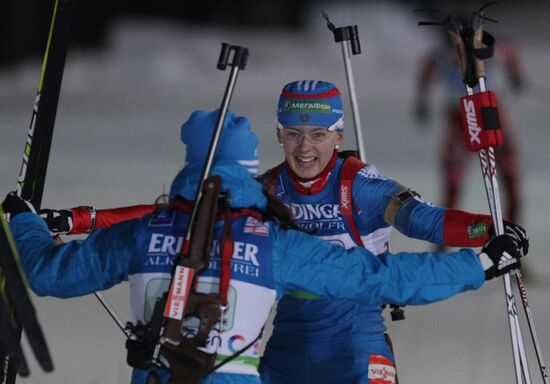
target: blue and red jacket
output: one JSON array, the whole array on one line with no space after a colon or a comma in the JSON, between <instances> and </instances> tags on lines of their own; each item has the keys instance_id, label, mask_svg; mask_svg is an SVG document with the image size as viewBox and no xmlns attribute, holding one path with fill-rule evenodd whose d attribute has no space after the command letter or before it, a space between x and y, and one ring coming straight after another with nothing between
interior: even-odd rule
<instances>
[{"instance_id":1,"label":"blue and red jacket","mask_svg":"<svg viewBox=\"0 0 550 384\"><path fill-rule=\"evenodd\" d=\"M231 263L232 272L230 287L235 290L232 324L220 348L231 350L231 344L240 339L234 332L247 330L250 334L246 339L255 337L267 319L270 307L276 299L295 291L305 291L327 300L343 299L359 303L364 308L379 307L382 303L405 304L424 304L445 299L460 292L478 288L484 283L484 272L476 255L471 249L443 255L435 253L401 253L394 255L386 253L376 256L362 248L344 249L298 231L280 229L269 221L261 222L250 216L244 215L232 222L235 247ZM134 319L146 320L150 313L147 304L163 292L162 281L168 279L181 236L185 233L189 216L185 211L166 208L139 219L124 222L94 232L85 240L76 240L60 245L55 244L46 225L38 215L22 212L9 223L32 290L39 295L70 297L83 295L108 288L123 281L129 281ZM251 175L238 164L215 167L212 173L222 175L222 188L229 190L235 204L248 202L249 206L261 207L265 202L260 185L252 180L245 180ZM228 364L213 382L220 383L258 383L258 375L254 368L260 347L243 356L247 364ZM185 173L185 168L180 174L177 195L183 197L194 196L198 174ZM220 257L215 249L209 267L199 275L199 284L215 285L217 277L215 261ZM133 382L138 383L143 376L137 371ZM219 222L215 235L217 239L223 223Z\"/></svg>"},{"instance_id":2,"label":"blue and red jacket","mask_svg":"<svg viewBox=\"0 0 550 384\"><path fill-rule=\"evenodd\" d=\"M417 195L394 180L379 175L364 164L349 166L348 162L356 159L346 160L346 171L343 159L337 158L336 153L325 171L316 177L318 181L312 185L302 183L284 162L262 176L263 182L269 184L277 197L290 207L296 220L301 227L319 237L347 249L357 246L365 247L375 255L386 254L392 225L407 236L440 244L472 247L481 246L486 240L491 217L484 215L476 215L461 211L437 207L420 199ZM273 333L266 349L267 365L274 354L288 352L298 343L304 345L334 344L334 354L354 344L374 342L372 352L393 359L385 342L377 343L383 339L385 328L380 306L371 306L343 300L334 301L322 300L306 292L294 292L282 298L278 304ZM270 350L270 345L277 344L277 351ZM288 351L280 346L286 343ZM350 178L350 168L353 173Z\"/></svg>"}]
</instances>

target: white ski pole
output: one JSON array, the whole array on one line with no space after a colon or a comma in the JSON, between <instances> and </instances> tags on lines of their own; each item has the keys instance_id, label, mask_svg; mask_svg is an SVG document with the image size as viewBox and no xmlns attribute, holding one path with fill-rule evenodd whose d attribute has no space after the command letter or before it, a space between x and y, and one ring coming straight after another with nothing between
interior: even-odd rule
<instances>
[{"instance_id":1,"label":"white ski pole","mask_svg":"<svg viewBox=\"0 0 550 384\"><path fill-rule=\"evenodd\" d=\"M341 44L342 51L349 94L357 146L360 160L366 163L367 161L358 106L355 89L353 72L350 59L351 54L356 55L361 53L360 43L359 39L358 30L356 25L336 28L333 23L329 20L327 13L324 11L320 11L327 22L328 28L333 32L335 40Z\"/></svg>"},{"instance_id":2,"label":"white ski pole","mask_svg":"<svg viewBox=\"0 0 550 384\"><path fill-rule=\"evenodd\" d=\"M525 284L519 268L515 273L517 283L533 343L543 381L545 384L549 383L548 373L543 358L535 327L534 320L528 301ZM473 45L474 49L480 49L483 45L483 20L485 17L483 10L484 6L479 12L474 13L473 27L474 27ZM494 172L495 176L491 177L492 187L494 191L495 206L500 211L500 205L498 191L498 186L496 176L496 162L493 147L488 147L486 156L489 160L489 165L490 169L495 168ZM479 88L480 92L486 92L486 81L485 70L483 60L478 58L474 54L474 60L476 73L479 79ZM528 375L527 360L523 361L525 353L524 351L522 357L522 362ZM518 320L517 325L519 338L521 339L520 325ZM523 342L521 342L520 347L523 348Z\"/></svg>"},{"instance_id":3,"label":"white ski pole","mask_svg":"<svg viewBox=\"0 0 550 384\"><path fill-rule=\"evenodd\" d=\"M458 30L467 36L462 36L449 29L450 35L455 45L465 80L466 92L469 97L474 94L473 88L475 84L468 81L468 70L472 72L478 84L480 93L486 92L484 60L475 55L474 49L482 49L483 41L483 16L482 11L473 14L473 24L471 28L464 30ZM514 359L516 380L518 384L530 384L531 382L519 320L509 273L503 276L508 316ZM504 229L497 177L496 164L493 146L489 145L480 148L478 153L487 196L496 236L504 234ZM473 42L472 46L466 47L464 38L471 38ZM472 130L471 140L479 140ZM468 63L468 54L473 59ZM470 68L473 63L474 68ZM480 132L475 132L478 136Z\"/></svg>"},{"instance_id":4,"label":"white ski pole","mask_svg":"<svg viewBox=\"0 0 550 384\"><path fill-rule=\"evenodd\" d=\"M495 21L485 16L484 9L495 2L490 2L473 14L473 26L463 29L459 21L449 14L443 22L431 22L421 21L418 25L445 25L449 33L457 54L460 70L466 86L466 92L469 97L474 95L473 87L479 84L479 95L487 96L485 69L483 60L492 56L494 38L483 30L483 20ZM489 205L497 235L504 233L498 185L496 177L496 161L492 145L479 146L473 150L468 142L469 150L478 151ZM519 320L509 274L504 275L504 281L512 342L517 383L522 384L524 379L530 384L530 379ZM525 285L520 270L515 270L516 279L531 334L544 384L549 384L547 369L544 363L535 327L532 313L528 303ZM472 123L472 130L468 129L467 135L472 143L476 142L480 144L481 129L478 125L475 104L462 105L466 122ZM499 129L498 118L494 105L492 111L493 129ZM442 13L436 10L417 10L421 12ZM464 104L469 100L463 100Z\"/></svg>"}]
</instances>

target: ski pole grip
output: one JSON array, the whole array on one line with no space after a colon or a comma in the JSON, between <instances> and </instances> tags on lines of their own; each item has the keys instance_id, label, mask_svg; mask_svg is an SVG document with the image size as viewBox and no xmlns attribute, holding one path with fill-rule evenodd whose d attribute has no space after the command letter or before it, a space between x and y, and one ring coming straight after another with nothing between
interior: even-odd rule
<instances>
[{"instance_id":1,"label":"ski pole grip","mask_svg":"<svg viewBox=\"0 0 550 384\"><path fill-rule=\"evenodd\" d=\"M477 50L481 49L483 45L483 23L479 21L479 25L474 27L473 44L474 49ZM484 63L483 59L474 54L474 61L475 73L478 78L486 76L486 72Z\"/></svg>"},{"instance_id":2,"label":"ski pole grip","mask_svg":"<svg viewBox=\"0 0 550 384\"><path fill-rule=\"evenodd\" d=\"M449 36L454 47L459 66L462 77L465 78L467 69L467 57L465 45L460 33L450 29L448 29Z\"/></svg>"},{"instance_id":3,"label":"ski pole grip","mask_svg":"<svg viewBox=\"0 0 550 384\"><path fill-rule=\"evenodd\" d=\"M239 46L231 45L227 43L222 43L222 47L218 61L217 68L221 70L225 70L228 64L233 67L237 66L241 70L245 69L248 57L248 49L244 47ZM230 63L230 55L233 50L234 54Z\"/></svg>"},{"instance_id":4,"label":"ski pole grip","mask_svg":"<svg viewBox=\"0 0 550 384\"><path fill-rule=\"evenodd\" d=\"M354 55L360 54L361 52L358 30L357 25L355 25L347 28L350 28L350 38L352 53Z\"/></svg>"},{"instance_id":5,"label":"ski pole grip","mask_svg":"<svg viewBox=\"0 0 550 384\"><path fill-rule=\"evenodd\" d=\"M334 37L335 42L350 41L353 55L361 54L361 50L357 25L351 25L353 26L348 26L336 28L332 30Z\"/></svg>"}]
</instances>

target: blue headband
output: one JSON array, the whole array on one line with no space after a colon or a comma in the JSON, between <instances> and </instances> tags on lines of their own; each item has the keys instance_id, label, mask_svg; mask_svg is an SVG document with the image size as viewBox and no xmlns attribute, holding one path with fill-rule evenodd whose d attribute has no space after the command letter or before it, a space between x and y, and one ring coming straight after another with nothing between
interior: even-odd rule
<instances>
[{"instance_id":1,"label":"blue headband","mask_svg":"<svg viewBox=\"0 0 550 384\"><path fill-rule=\"evenodd\" d=\"M278 125L278 129L291 126L317 126L326 128L331 131L343 131L344 127L343 120L343 108L340 92L334 84L327 82L311 80L302 80L287 84L283 89L279 100L277 112Z\"/></svg>"}]
</instances>

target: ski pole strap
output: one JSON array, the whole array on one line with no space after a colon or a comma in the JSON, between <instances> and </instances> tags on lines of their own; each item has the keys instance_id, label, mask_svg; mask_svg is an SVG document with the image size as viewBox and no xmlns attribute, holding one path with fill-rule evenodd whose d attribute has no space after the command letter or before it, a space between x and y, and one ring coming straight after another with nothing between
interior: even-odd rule
<instances>
[{"instance_id":1,"label":"ski pole strap","mask_svg":"<svg viewBox=\"0 0 550 384\"><path fill-rule=\"evenodd\" d=\"M462 30L461 35L465 45L467 65L466 66L466 70L463 74L464 83L471 87L477 85L479 77L485 76L485 70L483 61L492 57L494 53L495 38L487 32L480 29L481 27L475 30L469 27Z\"/></svg>"},{"instance_id":2,"label":"ski pole strap","mask_svg":"<svg viewBox=\"0 0 550 384\"><path fill-rule=\"evenodd\" d=\"M483 149L500 145L504 142L500 124L495 93L491 91L486 91L466 96L461 98L460 103L462 123L466 147L469 151L476 152Z\"/></svg>"},{"instance_id":3,"label":"ski pole strap","mask_svg":"<svg viewBox=\"0 0 550 384\"><path fill-rule=\"evenodd\" d=\"M482 39L483 47L477 48L473 50L475 57L482 60L485 60L493 57L494 52L495 40L494 36L487 32L483 30Z\"/></svg>"}]
</instances>

